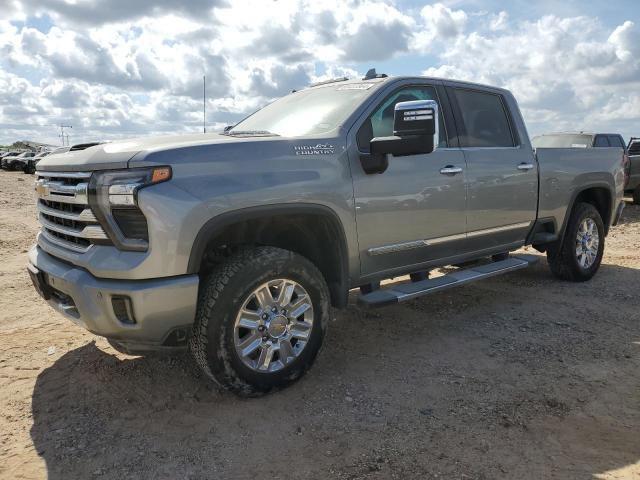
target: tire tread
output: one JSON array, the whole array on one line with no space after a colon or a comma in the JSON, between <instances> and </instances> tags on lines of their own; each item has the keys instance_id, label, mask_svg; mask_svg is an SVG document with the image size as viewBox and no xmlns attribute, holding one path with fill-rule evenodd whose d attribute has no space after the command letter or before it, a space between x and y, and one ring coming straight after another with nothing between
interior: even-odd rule
<instances>
[{"instance_id":1,"label":"tire tread","mask_svg":"<svg viewBox=\"0 0 640 480\"><path fill-rule=\"evenodd\" d=\"M550 268L553 275L560 279L568 281L577 282L589 280L595 273L599 267L603 252L605 239L603 234L600 236L601 248L599 256L596 260L596 268L591 272L586 274L578 268L575 259L575 249L573 241L571 237L578 222L588 215L601 224L602 220L598 211L592 204L582 202L575 205L570 215L569 221L565 230L565 235L561 242L549 248L547 252L547 260Z\"/></svg>"},{"instance_id":2,"label":"tire tread","mask_svg":"<svg viewBox=\"0 0 640 480\"><path fill-rule=\"evenodd\" d=\"M241 378L231 366L230 361L217 362L224 365L224 371L213 371L209 357L209 321L215 313L217 304L231 280L248 266L258 262L266 265L274 264L287 256L290 258L295 257L303 262L305 268L312 269L319 278L323 278L315 266L305 258L286 250L274 247L243 247L209 274L206 278L202 279L201 288L198 298L197 312L189 346L195 361L207 377L223 388L245 396L252 396L266 392L256 388ZM223 334L218 345L216 345L218 357L229 358ZM300 377L311 365L303 365L298 375L289 379L291 382ZM322 284L324 298L329 299L328 289L323 279ZM324 333L326 324L321 326Z\"/></svg>"}]
</instances>

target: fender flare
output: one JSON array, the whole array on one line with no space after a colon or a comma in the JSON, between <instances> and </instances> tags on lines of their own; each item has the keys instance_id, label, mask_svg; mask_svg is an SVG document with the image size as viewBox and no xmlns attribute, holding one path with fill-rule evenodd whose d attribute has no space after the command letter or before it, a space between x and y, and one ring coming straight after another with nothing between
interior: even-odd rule
<instances>
[{"instance_id":1,"label":"fender flare","mask_svg":"<svg viewBox=\"0 0 640 480\"><path fill-rule=\"evenodd\" d=\"M285 203L281 204L271 204L244 208L223 213L208 220L199 230L194 240L189 257L187 274L197 274L209 243L217 234L227 227L240 222L272 216L295 215L302 215L306 214L322 216L329 219L338 234L336 246L339 264L339 282L328 283L334 305L338 307L344 307L348 302L349 281L348 264L348 251L345 231L341 220L334 210L324 205L309 203Z\"/></svg>"},{"instance_id":2,"label":"fender flare","mask_svg":"<svg viewBox=\"0 0 640 480\"><path fill-rule=\"evenodd\" d=\"M564 242L565 231L571 214L575 206L578 196L582 193L593 188L600 188L605 189L609 193L610 205L610 211L607 213L609 218L603 218L603 222L605 225L605 232L608 233L610 225L613 210L615 207L615 190L612 190L611 185L603 180L598 182L594 182L581 186L572 193L572 194L559 231L559 237L561 244Z\"/></svg>"}]
</instances>

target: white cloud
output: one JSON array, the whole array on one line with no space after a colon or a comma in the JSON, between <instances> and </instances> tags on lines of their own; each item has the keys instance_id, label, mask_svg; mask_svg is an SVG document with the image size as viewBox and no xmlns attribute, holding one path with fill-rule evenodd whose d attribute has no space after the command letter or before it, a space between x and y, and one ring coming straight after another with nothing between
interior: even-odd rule
<instances>
[{"instance_id":1,"label":"white cloud","mask_svg":"<svg viewBox=\"0 0 640 480\"><path fill-rule=\"evenodd\" d=\"M0 143L26 137L56 140L55 123L73 123L74 140L81 141L143 134L195 131L201 128L202 75L207 74L208 121L217 125L231 123L274 98L314 81L340 76L358 77L376 63L391 61L417 73L471 80L512 88L534 130L584 127L587 112L599 111L598 121L607 121L607 130L619 129L631 134L631 122L639 120L640 30L631 20L605 27L597 18L546 16L525 22L513 20L506 7L505 11L478 12L436 3L407 9L389 0L284 0L257 2L249 0L222 1L118 0L103 2L96 0L11 0L0 15ZM420 67L427 57L432 64L431 68Z\"/></svg>"},{"instance_id":2,"label":"white cloud","mask_svg":"<svg viewBox=\"0 0 640 480\"><path fill-rule=\"evenodd\" d=\"M460 37L454 42L442 43L441 65L427 69L423 73L427 75L449 77L502 86L514 91L531 129L535 134L547 130L571 129L623 130L627 135L631 133L627 120L640 120L640 110L633 111L629 106L637 101L637 93L640 89L640 32L630 20L608 32L597 20L585 17L561 18L550 15L533 22L510 22L503 17L499 30L495 28L495 17L486 31L476 31Z\"/></svg>"}]
</instances>

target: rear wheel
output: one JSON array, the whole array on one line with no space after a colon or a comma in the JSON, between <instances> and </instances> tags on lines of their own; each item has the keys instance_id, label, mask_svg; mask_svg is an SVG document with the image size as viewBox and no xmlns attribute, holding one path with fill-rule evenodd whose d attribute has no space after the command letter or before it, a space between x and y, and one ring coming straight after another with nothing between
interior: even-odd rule
<instances>
[{"instance_id":1,"label":"rear wheel","mask_svg":"<svg viewBox=\"0 0 640 480\"><path fill-rule=\"evenodd\" d=\"M259 247L240 251L203 279L190 348L198 364L207 375L225 388L243 395L253 395L284 387L299 379L310 367L320 349L328 323L330 306L328 289L322 275L314 265L305 258L292 252L272 247Z\"/></svg>"},{"instance_id":2,"label":"rear wheel","mask_svg":"<svg viewBox=\"0 0 640 480\"><path fill-rule=\"evenodd\" d=\"M574 207L569 220L561 246L550 247L547 252L547 258L552 272L556 277L566 280L579 282L591 279L598 270L602 260L604 249L605 231L602 219L598 211L592 204L580 203Z\"/></svg>"},{"instance_id":3,"label":"rear wheel","mask_svg":"<svg viewBox=\"0 0 640 480\"><path fill-rule=\"evenodd\" d=\"M638 186L633 192L632 196L633 202L636 205L640 205L640 186Z\"/></svg>"}]
</instances>

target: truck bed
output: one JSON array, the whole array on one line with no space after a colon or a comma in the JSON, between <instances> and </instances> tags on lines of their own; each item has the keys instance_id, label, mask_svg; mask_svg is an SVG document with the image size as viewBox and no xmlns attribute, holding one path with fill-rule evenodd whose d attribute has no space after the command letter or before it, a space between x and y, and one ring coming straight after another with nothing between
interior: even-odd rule
<instances>
[{"instance_id":1,"label":"truck bed","mask_svg":"<svg viewBox=\"0 0 640 480\"><path fill-rule=\"evenodd\" d=\"M613 213L617 206L616 198L622 197L624 185L623 149L610 147L612 148L537 148L535 152L539 167L539 196L538 219L552 218L555 222L558 230L564 225L568 206L572 205L574 199L580 192L592 187L604 187L615 193L610 200L610 214L609 219L613 218ZM603 219L607 226L609 220Z\"/></svg>"}]
</instances>

